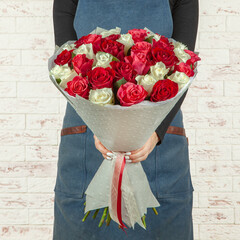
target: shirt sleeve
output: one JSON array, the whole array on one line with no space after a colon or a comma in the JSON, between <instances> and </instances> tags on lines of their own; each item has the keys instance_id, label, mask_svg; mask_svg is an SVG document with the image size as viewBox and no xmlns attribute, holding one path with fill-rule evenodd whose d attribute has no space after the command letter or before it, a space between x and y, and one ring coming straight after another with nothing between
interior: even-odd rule
<instances>
[{"instance_id":1,"label":"shirt sleeve","mask_svg":"<svg viewBox=\"0 0 240 240\"><path fill-rule=\"evenodd\" d=\"M73 24L76 10L78 2L78 0L54 0L53 5L53 23L54 29L55 45L61 46L63 44L69 40L77 40L77 35L74 29Z\"/></svg>"},{"instance_id":2,"label":"shirt sleeve","mask_svg":"<svg viewBox=\"0 0 240 240\"><path fill-rule=\"evenodd\" d=\"M189 50L194 51L198 26L198 22L199 8L198 0L176 0L174 1L170 0L172 10L173 24L173 31L172 38L179 41L187 46ZM187 94L188 90L187 90L178 101L173 108L162 122L155 131L160 139L157 145L161 144L168 128L174 118L176 114L179 110Z\"/></svg>"}]
</instances>

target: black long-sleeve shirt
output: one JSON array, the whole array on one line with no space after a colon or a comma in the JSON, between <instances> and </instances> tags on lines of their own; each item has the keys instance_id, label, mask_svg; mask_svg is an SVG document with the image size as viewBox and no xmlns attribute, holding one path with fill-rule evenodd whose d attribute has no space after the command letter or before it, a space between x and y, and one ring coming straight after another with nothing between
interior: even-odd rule
<instances>
[{"instance_id":1,"label":"black long-sleeve shirt","mask_svg":"<svg viewBox=\"0 0 240 240\"><path fill-rule=\"evenodd\" d=\"M172 38L183 43L187 46L189 50L194 51L196 40L197 31L198 25L198 18L199 12L198 0L169 0L173 21L173 31ZM73 24L74 19L76 10L78 4L78 0L54 0L53 7L53 21L54 27L55 45L61 46L61 45L69 40L77 40L77 35L74 29ZM188 89L178 101L173 108L162 122L155 131L160 139L160 141L156 144L158 145L162 142L168 128L174 118L176 114L179 110L186 95L188 91Z\"/></svg>"}]
</instances>

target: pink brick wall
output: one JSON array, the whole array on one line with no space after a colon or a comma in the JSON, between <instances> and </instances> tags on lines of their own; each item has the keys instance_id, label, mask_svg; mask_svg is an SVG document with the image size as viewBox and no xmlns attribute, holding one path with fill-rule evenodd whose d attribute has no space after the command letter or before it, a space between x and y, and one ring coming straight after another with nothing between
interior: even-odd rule
<instances>
[{"instance_id":1,"label":"pink brick wall","mask_svg":"<svg viewBox=\"0 0 240 240\"><path fill-rule=\"evenodd\" d=\"M0 122L0 240L52 239L53 209L53 189L55 183L59 137L66 101L50 82L47 69L47 61L54 51L54 40L52 18L52 0L1 0L0 10L1 14L0 25ZM240 5L238 0L200 0L200 17L199 30L196 48L200 53L202 60L197 78L190 88L182 107L184 114L184 124L189 140L189 146L192 177L195 190L194 195L194 207L193 211L195 240L235 240L240 239L240 113L240 30L239 26L240 18Z\"/></svg>"}]
</instances>

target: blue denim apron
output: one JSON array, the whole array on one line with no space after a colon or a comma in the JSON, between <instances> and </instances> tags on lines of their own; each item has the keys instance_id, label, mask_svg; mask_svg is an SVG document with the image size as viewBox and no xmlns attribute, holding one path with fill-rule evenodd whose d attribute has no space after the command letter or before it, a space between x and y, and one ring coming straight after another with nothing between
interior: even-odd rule
<instances>
[{"instance_id":1,"label":"blue denim apron","mask_svg":"<svg viewBox=\"0 0 240 240\"><path fill-rule=\"evenodd\" d=\"M148 179L151 189L161 206L157 208L158 215L154 214L153 210L149 207L146 217L147 230L145 230L137 224L135 224L135 229L126 228L127 236L118 226L113 220L108 227L105 222L101 228L97 227L103 212L101 208L96 218L92 220L92 212L83 224L82 220L84 213L85 192L90 182L103 160L102 154L96 149L92 131L87 127L86 131L78 134L68 134L61 137L59 153L57 177L55 187L53 240L99 240L103 239L108 240L123 240L127 239L136 240L155 240L159 239L164 240L193 240L192 211L192 197L193 188L190 175L189 162L188 142L186 136L166 133L163 142L155 147L146 160L141 162ZM168 0L79 0L74 21L74 27L78 37L86 35L98 26L107 29L115 28L117 26L121 28L121 33L127 33L128 29L147 27L154 32L161 34L167 37L171 37L173 28L172 17ZM62 128L64 129L75 126L87 125L85 124L68 102ZM170 125L184 128L181 108L177 113Z\"/></svg>"}]
</instances>

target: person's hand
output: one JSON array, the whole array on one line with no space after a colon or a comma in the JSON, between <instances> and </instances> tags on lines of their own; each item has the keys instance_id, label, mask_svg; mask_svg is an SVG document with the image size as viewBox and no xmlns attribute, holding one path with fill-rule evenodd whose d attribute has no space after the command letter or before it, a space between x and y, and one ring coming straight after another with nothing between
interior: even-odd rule
<instances>
[{"instance_id":1,"label":"person's hand","mask_svg":"<svg viewBox=\"0 0 240 240\"><path fill-rule=\"evenodd\" d=\"M96 147L98 151L100 151L104 158L105 159L111 160L113 158L111 158L113 155L113 153L105 147L95 135L93 135L95 142L95 147Z\"/></svg>"},{"instance_id":2,"label":"person's hand","mask_svg":"<svg viewBox=\"0 0 240 240\"><path fill-rule=\"evenodd\" d=\"M132 153L124 158L128 159L132 160L132 163L134 163L146 160L146 159L148 156L152 151L160 139L157 134L158 133L154 132L147 141L142 147L133 151L130 152Z\"/></svg>"}]
</instances>

